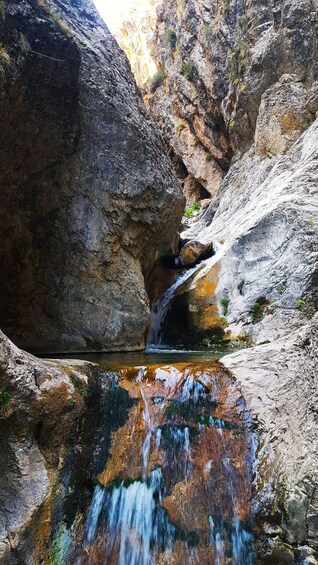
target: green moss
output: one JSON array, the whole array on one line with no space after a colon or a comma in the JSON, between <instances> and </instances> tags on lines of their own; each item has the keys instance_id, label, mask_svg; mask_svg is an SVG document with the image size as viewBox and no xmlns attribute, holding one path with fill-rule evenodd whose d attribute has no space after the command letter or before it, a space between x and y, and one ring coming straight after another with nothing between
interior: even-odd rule
<instances>
[{"instance_id":1,"label":"green moss","mask_svg":"<svg viewBox=\"0 0 318 565\"><path fill-rule=\"evenodd\" d=\"M63 565L67 560L68 555L70 551L72 543L72 540L70 535L64 524L61 524L57 532L54 537L52 547L50 553L50 561L51 565Z\"/></svg>"},{"instance_id":2,"label":"green moss","mask_svg":"<svg viewBox=\"0 0 318 565\"><path fill-rule=\"evenodd\" d=\"M182 75L186 77L187 79L191 79L193 75L193 68L194 70L193 64L192 62L187 60L183 63L181 73L182 71Z\"/></svg>"},{"instance_id":3,"label":"green moss","mask_svg":"<svg viewBox=\"0 0 318 565\"><path fill-rule=\"evenodd\" d=\"M168 27L165 31L165 39L166 45L170 47L171 49L175 49L177 41L177 36L176 32L173 27Z\"/></svg>"},{"instance_id":4,"label":"green moss","mask_svg":"<svg viewBox=\"0 0 318 565\"><path fill-rule=\"evenodd\" d=\"M185 217L190 218L193 214L195 211L199 211L200 209L200 205L197 203L195 203L191 206L193 207L187 208L185 209L184 214Z\"/></svg>"},{"instance_id":5,"label":"green moss","mask_svg":"<svg viewBox=\"0 0 318 565\"><path fill-rule=\"evenodd\" d=\"M86 389L82 380L82 379L75 375L71 375L71 380L74 387L76 388L83 398L85 400L87 395L86 390Z\"/></svg>"},{"instance_id":6,"label":"green moss","mask_svg":"<svg viewBox=\"0 0 318 565\"><path fill-rule=\"evenodd\" d=\"M222 312L224 316L226 316L228 312L228 309L230 301L228 298L222 298L220 301L220 303L222 307Z\"/></svg>"},{"instance_id":7,"label":"green moss","mask_svg":"<svg viewBox=\"0 0 318 565\"><path fill-rule=\"evenodd\" d=\"M248 21L246 16L242 16L239 21L238 30L238 38L231 50L227 58L227 70L229 79L234 85L238 85L247 63L247 59L249 47L249 42L247 38L248 26Z\"/></svg>"},{"instance_id":8,"label":"green moss","mask_svg":"<svg viewBox=\"0 0 318 565\"><path fill-rule=\"evenodd\" d=\"M10 404L12 400L12 396L9 392L5 391L0 393L0 408L1 410Z\"/></svg>"},{"instance_id":9,"label":"green moss","mask_svg":"<svg viewBox=\"0 0 318 565\"><path fill-rule=\"evenodd\" d=\"M205 152L205 157L206 161L210 162L212 160L212 156L210 152Z\"/></svg>"},{"instance_id":10,"label":"green moss","mask_svg":"<svg viewBox=\"0 0 318 565\"><path fill-rule=\"evenodd\" d=\"M303 309L306 305L306 301L303 299L296 299L295 302L295 307L298 309Z\"/></svg>"},{"instance_id":11,"label":"green moss","mask_svg":"<svg viewBox=\"0 0 318 565\"><path fill-rule=\"evenodd\" d=\"M160 86L164 83L165 77L164 71L161 69L159 69L152 77L150 80L150 82L149 87L151 92L153 92Z\"/></svg>"},{"instance_id":12,"label":"green moss","mask_svg":"<svg viewBox=\"0 0 318 565\"><path fill-rule=\"evenodd\" d=\"M208 396L201 396L196 401L192 399L185 401L172 400L169 405L166 411L166 417L172 420L182 419L186 421L191 421L197 423L202 423L202 418L205 416L210 417L210 411L216 409L216 402Z\"/></svg>"},{"instance_id":13,"label":"green moss","mask_svg":"<svg viewBox=\"0 0 318 565\"><path fill-rule=\"evenodd\" d=\"M251 308L250 311L252 318L253 323L256 323L260 321L263 317L265 307L269 304L269 301L264 296L260 296L254 303Z\"/></svg>"},{"instance_id":14,"label":"green moss","mask_svg":"<svg viewBox=\"0 0 318 565\"><path fill-rule=\"evenodd\" d=\"M184 128L185 130L186 124L185 126L184 122L180 121L180 123L179 121L177 125L176 123L175 129L176 133L180 133Z\"/></svg>"}]
</instances>

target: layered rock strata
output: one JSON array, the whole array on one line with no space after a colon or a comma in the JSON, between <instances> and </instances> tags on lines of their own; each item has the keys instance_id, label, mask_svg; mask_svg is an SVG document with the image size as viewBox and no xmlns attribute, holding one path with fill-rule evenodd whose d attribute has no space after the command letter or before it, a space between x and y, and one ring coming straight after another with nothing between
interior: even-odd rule
<instances>
[{"instance_id":1,"label":"layered rock strata","mask_svg":"<svg viewBox=\"0 0 318 565\"><path fill-rule=\"evenodd\" d=\"M2 196L0 219L1 248L0 255L0 323L3 330L20 346L30 350L46 352L59 351L139 349L143 347L146 328L149 320L149 307L144 282L157 255L169 252L183 210L183 198L172 168L145 108L126 59L90 1L70 2L21 0L1 3L0 32L0 112L1 116L0 173Z\"/></svg>"}]
</instances>

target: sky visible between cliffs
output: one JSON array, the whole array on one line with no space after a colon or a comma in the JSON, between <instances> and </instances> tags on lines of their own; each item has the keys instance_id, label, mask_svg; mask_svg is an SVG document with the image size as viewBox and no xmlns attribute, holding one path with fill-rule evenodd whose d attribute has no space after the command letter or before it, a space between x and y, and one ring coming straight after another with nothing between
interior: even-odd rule
<instances>
[{"instance_id":1,"label":"sky visible between cliffs","mask_svg":"<svg viewBox=\"0 0 318 565\"><path fill-rule=\"evenodd\" d=\"M156 64L152 57L151 50L151 43L155 28L157 19L156 12L157 0L94 0L96 6L111 32L116 38L120 46L125 52L130 62L132 70L138 85L142 87L148 82L157 70Z\"/></svg>"},{"instance_id":2,"label":"sky visible between cliffs","mask_svg":"<svg viewBox=\"0 0 318 565\"><path fill-rule=\"evenodd\" d=\"M130 12L131 8L136 7L136 0L93 0L100 14L113 34L119 27L121 22L125 19L125 15Z\"/></svg>"}]
</instances>

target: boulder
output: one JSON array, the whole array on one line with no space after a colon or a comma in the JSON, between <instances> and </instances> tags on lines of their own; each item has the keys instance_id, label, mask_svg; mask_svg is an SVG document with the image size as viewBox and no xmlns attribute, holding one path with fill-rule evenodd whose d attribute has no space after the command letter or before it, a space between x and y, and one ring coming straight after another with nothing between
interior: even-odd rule
<instances>
[{"instance_id":1,"label":"boulder","mask_svg":"<svg viewBox=\"0 0 318 565\"><path fill-rule=\"evenodd\" d=\"M213 255L213 246L212 242L205 244L198 241L193 240L186 243L182 248L179 255L179 260L181 265L185 267L189 267L194 266L197 262L205 259Z\"/></svg>"},{"instance_id":2,"label":"boulder","mask_svg":"<svg viewBox=\"0 0 318 565\"><path fill-rule=\"evenodd\" d=\"M129 350L142 348L149 319L149 303L145 288L145 281L157 256L169 253L183 212L184 201L180 187L132 76L129 64L90 0L37 2L13 0L2 4L0 22L0 128L0 179L2 194L0 216L0 324L7 335L22 348L39 352Z\"/></svg>"}]
</instances>

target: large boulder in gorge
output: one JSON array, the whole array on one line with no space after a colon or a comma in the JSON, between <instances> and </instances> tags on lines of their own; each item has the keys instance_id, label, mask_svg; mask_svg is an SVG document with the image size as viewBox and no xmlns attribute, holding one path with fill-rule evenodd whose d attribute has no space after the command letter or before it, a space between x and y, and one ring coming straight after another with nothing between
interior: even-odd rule
<instances>
[{"instance_id":1,"label":"large boulder in gorge","mask_svg":"<svg viewBox=\"0 0 318 565\"><path fill-rule=\"evenodd\" d=\"M149 318L149 307L144 282L157 255L168 253L182 213L183 197L172 168L145 108L126 59L89 0L66 2L59 0L40 2L28 0L13 0L2 4L0 22L0 120L1 128L0 151L0 179L2 192L0 216L0 322L3 329L14 342L26 349L45 352L60 351L137 349L142 347Z\"/></svg>"}]
</instances>

